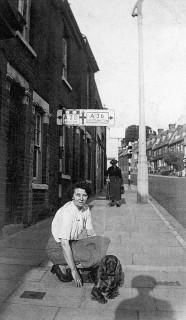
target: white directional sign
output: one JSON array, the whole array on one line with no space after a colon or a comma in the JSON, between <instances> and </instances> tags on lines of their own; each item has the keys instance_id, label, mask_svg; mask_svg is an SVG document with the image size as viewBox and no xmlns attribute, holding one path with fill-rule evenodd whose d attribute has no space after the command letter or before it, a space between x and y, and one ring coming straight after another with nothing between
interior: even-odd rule
<instances>
[{"instance_id":1,"label":"white directional sign","mask_svg":"<svg viewBox=\"0 0 186 320\"><path fill-rule=\"evenodd\" d=\"M62 110L58 110L57 115L57 124L60 125L65 124L63 125L82 126L114 126L115 118L115 114L114 110L100 109L68 109L64 111L62 115Z\"/></svg>"},{"instance_id":2,"label":"white directional sign","mask_svg":"<svg viewBox=\"0 0 186 320\"><path fill-rule=\"evenodd\" d=\"M67 113L63 114L63 124L70 125L79 125L80 119L80 115L79 113L71 112L65 112Z\"/></svg>"}]
</instances>

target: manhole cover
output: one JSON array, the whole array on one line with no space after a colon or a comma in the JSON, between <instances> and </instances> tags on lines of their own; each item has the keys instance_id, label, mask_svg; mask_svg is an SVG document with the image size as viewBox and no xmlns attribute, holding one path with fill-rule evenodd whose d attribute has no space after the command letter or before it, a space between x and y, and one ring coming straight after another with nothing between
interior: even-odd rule
<instances>
[{"instance_id":1,"label":"manhole cover","mask_svg":"<svg viewBox=\"0 0 186 320\"><path fill-rule=\"evenodd\" d=\"M20 297L20 298L35 299L42 300L44 296L46 293L47 292L42 292L28 291L24 291Z\"/></svg>"},{"instance_id":2,"label":"manhole cover","mask_svg":"<svg viewBox=\"0 0 186 320\"><path fill-rule=\"evenodd\" d=\"M179 282L180 281L153 281L154 285L158 286L162 286L160 285L165 286L181 286Z\"/></svg>"}]
</instances>

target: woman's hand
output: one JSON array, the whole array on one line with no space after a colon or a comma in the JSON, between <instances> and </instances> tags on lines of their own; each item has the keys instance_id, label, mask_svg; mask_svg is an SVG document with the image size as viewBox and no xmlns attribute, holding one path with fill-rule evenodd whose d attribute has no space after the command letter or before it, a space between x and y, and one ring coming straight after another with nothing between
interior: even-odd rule
<instances>
[{"instance_id":1,"label":"woman's hand","mask_svg":"<svg viewBox=\"0 0 186 320\"><path fill-rule=\"evenodd\" d=\"M81 278L79 272L76 270L78 269L74 270L71 270L72 276L75 281L77 287L82 287L83 286Z\"/></svg>"},{"instance_id":2,"label":"woman's hand","mask_svg":"<svg viewBox=\"0 0 186 320\"><path fill-rule=\"evenodd\" d=\"M87 229L87 235L88 237L95 236L96 236L96 235L93 229Z\"/></svg>"},{"instance_id":3,"label":"woman's hand","mask_svg":"<svg viewBox=\"0 0 186 320\"><path fill-rule=\"evenodd\" d=\"M74 262L71 248L69 244L69 240L61 239L61 245L63 250L64 256L66 260L67 263L71 269L72 276L75 281L77 287L82 287L82 281L79 273L76 267Z\"/></svg>"}]
</instances>

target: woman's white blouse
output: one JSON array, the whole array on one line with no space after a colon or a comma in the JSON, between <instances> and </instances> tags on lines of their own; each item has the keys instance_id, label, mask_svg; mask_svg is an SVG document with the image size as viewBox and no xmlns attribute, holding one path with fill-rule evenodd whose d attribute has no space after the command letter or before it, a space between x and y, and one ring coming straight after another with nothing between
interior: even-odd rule
<instances>
[{"instance_id":1,"label":"woman's white blouse","mask_svg":"<svg viewBox=\"0 0 186 320\"><path fill-rule=\"evenodd\" d=\"M93 228L91 220L91 213L89 207L85 204L82 210L78 210L77 206L75 205L73 201L71 201L67 203L57 211L52 222L52 234L57 243L61 241L61 239L72 240L77 240L81 233L82 233L83 229L90 230L94 231L93 230ZM93 235L95 235L93 231L92 236Z\"/></svg>"}]
</instances>

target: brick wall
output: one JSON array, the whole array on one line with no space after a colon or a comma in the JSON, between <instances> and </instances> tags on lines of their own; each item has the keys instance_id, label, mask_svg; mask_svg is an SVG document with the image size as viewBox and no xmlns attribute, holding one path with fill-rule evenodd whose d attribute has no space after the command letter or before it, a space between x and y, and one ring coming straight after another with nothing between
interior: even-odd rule
<instances>
[{"instance_id":1,"label":"brick wall","mask_svg":"<svg viewBox=\"0 0 186 320\"><path fill-rule=\"evenodd\" d=\"M0 42L0 127L1 131L0 142L0 194L0 230L3 225L6 215L6 223L14 222L15 223L23 222L28 223L33 220L39 210L48 206L52 206L57 209L59 205L58 200L59 146L59 128L56 124L56 120L57 110L60 104L67 109L80 108L86 108L87 96L86 81L87 83L87 70L91 73L90 90L90 109L95 107L94 95L96 88L94 80L94 72L85 52L84 43L81 38L81 34L76 24L71 25L73 18L70 21L63 8L64 5L68 7L68 3L62 4L61 10L56 2L51 0L32 0L30 27L30 45L34 51L32 51L18 37L6 40ZM6 89L6 74L7 62L27 81L31 95L31 99L28 105L20 105L19 110L21 115L19 125L18 163L22 169L20 173L19 187L17 189L16 205L14 204L13 212L7 214L5 206L7 201L8 194L7 187L7 175L8 155L7 134L10 123L9 115L11 102L11 98ZM34 124L34 117L32 111L32 96L33 90L49 104L49 112L51 116L49 119L49 124L44 124L43 129L44 133L42 150L43 154L42 163L42 184L48 184L48 190L36 189L32 190L32 176ZM63 179L62 184L63 197L62 198L62 204L65 200L65 192L73 180L77 181L80 177L87 178L86 143L81 133L81 140L76 128L71 128L67 130L67 136L66 162L68 162L68 168L67 173L72 179ZM64 35L64 31L67 32L70 44L70 50L68 74L68 80L72 90L66 84L62 79L62 56L63 46L62 39ZM95 184L96 135L94 127L86 128L92 137L92 143L91 180ZM12 0L12 2L17 8L18 0ZM80 169L80 165L85 166L84 170ZM80 149L80 145L83 150L81 156ZM70 15L70 8L67 10Z\"/></svg>"}]
</instances>

